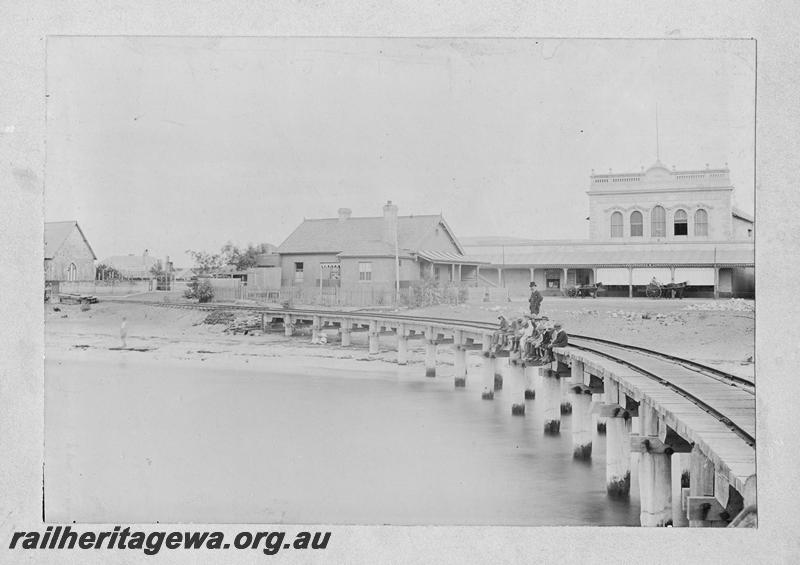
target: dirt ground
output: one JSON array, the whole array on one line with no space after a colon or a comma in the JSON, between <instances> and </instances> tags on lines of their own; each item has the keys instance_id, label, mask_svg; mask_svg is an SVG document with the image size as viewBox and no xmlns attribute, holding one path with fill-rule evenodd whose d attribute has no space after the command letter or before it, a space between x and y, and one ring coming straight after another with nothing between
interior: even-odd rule
<instances>
[{"instance_id":1,"label":"dirt ground","mask_svg":"<svg viewBox=\"0 0 800 565\"><path fill-rule=\"evenodd\" d=\"M353 334L353 347L341 349L332 333L329 345L313 345L304 337L285 338L281 332L251 335L225 333L225 324L205 325L206 312L168 308L132 302L102 302L85 311L74 305L45 305L46 353L55 356L94 356L145 355L155 360L190 359L224 364L233 368L239 363L257 363L273 357L297 356L365 360L377 359L367 354L365 334ZM590 299L545 297L540 314L562 323L568 333L599 337L650 348L708 364L730 372L754 378L754 301L693 299L666 300L611 298ZM413 314L468 320L495 321L499 315L520 316L527 311L527 302L515 301L399 310ZM390 337L381 338L381 352L376 358L389 363L395 362L394 340ZM120 351L120 324L124 315L127 319L127 347L146 351ZM409 363L422 363L424 359L423 345L412 341ZM439 357L444 366L450 363L449 347L442 346ZM479 362L478 356L472 356L471 366Z\"/></svg>"},{"instance_id":2,"label":"dirt ground","mask_svg":"<svg viewBox=\"0 0 800 565\"><path fill-rule=\"evenodd\" d=\"M562 323L567 333L609 339L623 343L645 347L685 358L707 363L738 374L752 375L755 352L754 322L754 301L737 299L718 300L700 299L666 300L642 298L608 298L592 299L545 297L539 314ZM501 314L507 317L523 315L529 311L527 302L517 302L453 306L440 306L413 311L438 316L493 321Z\"/></svg>"}]
</instances>

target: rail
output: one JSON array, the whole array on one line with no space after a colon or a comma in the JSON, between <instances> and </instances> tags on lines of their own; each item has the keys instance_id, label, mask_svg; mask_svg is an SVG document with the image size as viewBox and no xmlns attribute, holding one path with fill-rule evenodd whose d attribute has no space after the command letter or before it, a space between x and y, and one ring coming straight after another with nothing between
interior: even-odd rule
<instances>
[{"instance_id":1,"label":"rail","mask_svg":"<svg viewBox=\"0 0 800 565\"><path fill-rule=\"evenodd\" d=\"M702 410L713 416L746 442L750 447L755 447L756 438L747 429L739 425L722 411L717 409L698 395L664 377L658 375L639 364L600 349L583 346L572 343L571 346L585 351L589 351L632 369L658 382L669 389L688 399ZM672 356L663 355L664 358L673 359L679 359ZM682 359L687 366L693 363ZM733 375L726 375L731 378L739 379ZM609 344L608 340L599 340ZM754 391L747 390L751 395ZM619 347L619 343L614 345ZM640 348L631 348L635 350Z\"/></svg>"},{"instance_id":2,"label":"rail","mask_svg":"<svg viewBox=\"0 0 800 565\"><path fill-rule=\"evenodd\" d=\"M641 431L630 442L669 456L672 446L710 463L714 471L710 484L701 470L697 480L705 481L700 492L688 495L686 508L689 516L706 515L715 500L726 508L729 489L734 489L746 504L755 504L755 389L753 381L698 362L646 348L591 336L571 334L569 346L554 349L558 361L540 372L540 378L545 380L542 396L548 415L558 411L556 384L567 365L572 373L571 390L579 397L590 393L609 394L598 406L602 411L611 410L613 418L627 418L626 404L630 400L639 410L644 403L646 419L640 421ZM327 329L336 328L342 332L342 345L349 345L351 331L369 331L369 353L378 353L380 335L398 335L398 363L406 364L408 339L426 338L426 376L436 376L436 345L454 344L455 387L464 386L466 373L465 352L482 348L485 357L483 365L485 398L493 399L492 386L498 390L498 375L495 358L509 356L492 350L492 335L498 328L498 323L458 318L425 316L385 311L271 307L248 304L207 304L107 299L111 301L180 309L241 311L262 315L262 328L268 316L282 321L287 337L299 326L312 327L312 341ZM519 378L526 378L525 366L514 356L515 374L511 387L519 387ZM608 463L609 492L621 484ZM560 419L545 420L545 432L559 429ZM658 417L657 435L662 445L654 447L652 421ZM619 449L620 433L616 422L613 433L615 449ZM524 414L524 404L514 403L511 412ZM579 412L582 423L587 418L585 405ZM574 439L578 441L578 425L575 419Z\"/></svg>"},{"instance_id":3,"label":"rail","mask_svg":"<svg viewBox=\"0 0 800 565\"><path fill-rule=\"evenodd\" d=\"M469 319L421 316L370 310L356 310L352 311L266 307L257 305L227 304L172 303L153 301L138 301L134 303L166 307L205 310L239 310L270 314L276 317L287 316L322 316L368 320L375 319L412 322L426 325L457 326L461 329L471 329L482 332L498 330L495 322L485 322ZM646 354L678 364L694 371L708 375L728 383L740 386L754 393L754 382L734 374L691 360L643 347L580 334L568 334L571 339L585 340ZM104 299L103 302L120 302L131 303L132 301L121 299Z\"/></svg>"}]
</instances>

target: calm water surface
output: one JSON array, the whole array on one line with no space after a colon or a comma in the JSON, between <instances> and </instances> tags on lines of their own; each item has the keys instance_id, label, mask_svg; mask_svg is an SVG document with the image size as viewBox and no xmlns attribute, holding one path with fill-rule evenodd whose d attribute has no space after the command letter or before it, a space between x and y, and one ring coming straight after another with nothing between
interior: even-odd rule
<instances>
[{"instance_id":1,"label":"calm water surface","mask_svg":"<svg viewBox=\"0 0 800 565\"><path fill-rule=\"evenodd\" d=\"M66 359L46 361L45 488L48 521L110 522L262 522L365 524L638 525L638 500L614 501L606 497L603 441L595 441L592 463L576 463L572 458L570 416L564 416L559 437L543 435L540 401L527 401L526 417L511 417L508 391L498 392L495 401L482 401L479 377L469 377L467 389L454 389L452 377L424 378L420 367L395 367L386 364L317 359L318 366L293 367L283 359L268 371L232 370L205 364L163 366L126 354L118 362Z\"/></svg>"}]
</instances>

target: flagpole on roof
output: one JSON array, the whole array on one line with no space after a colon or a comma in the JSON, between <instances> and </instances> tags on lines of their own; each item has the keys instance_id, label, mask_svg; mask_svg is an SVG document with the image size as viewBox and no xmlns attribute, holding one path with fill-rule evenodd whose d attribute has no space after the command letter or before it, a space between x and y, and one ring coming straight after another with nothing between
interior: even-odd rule
<instances>
[{"instance_id":1,"label":"flagpole on roof","mask_svg":"<svg viewBox=\"0 0 800 565\"><path fill-rule=\"evenodd\" d=\"M658 111L658 105L656 102L656 117L655 115L656 121L656 146L657 158L657 162L660 162L660 147L659 134Z\"/></svg>"},{"instance_id":2,"label":"flagpole on roof","mask_svg":"<svg viewBox=\"0 0 800 565\"><path fill-rule=\"evenodd\" d=\"M395 243L395 269L396 273L395 290L395 308L399 308L400 286L399 257L399 238L398 234L399 230L399 217L397 217L395 223L395 231L394 235Z\"/></svg>"}]
</instances>

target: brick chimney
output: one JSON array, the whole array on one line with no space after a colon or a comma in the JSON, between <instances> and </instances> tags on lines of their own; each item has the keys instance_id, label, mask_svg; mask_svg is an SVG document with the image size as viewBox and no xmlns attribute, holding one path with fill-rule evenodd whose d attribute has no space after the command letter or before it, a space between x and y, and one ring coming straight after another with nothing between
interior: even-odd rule
<instances>
[{"instance_id":1,"label":"brick chimney","mask_svg":"<svg viewBox=\"0 0 800 565\"><path fill-rule=\"evenodd\" d=\"M338 210L338 214L339 222L344 222L349 218L350 218L352 212L351 209L347 208L339 208Z\"/></svg>"},{"instance_id":2,"label":"brick chimney","mask_svg":"<svg viewBox=\"0 0 800 565\"><path fill-rule=\"evenodd\" d=\"M383 228L383 241L392 245L394 245L397 231L398 221L398 208L389 200L383 208L384 217Z\"/></svg>"}]
</instances>

